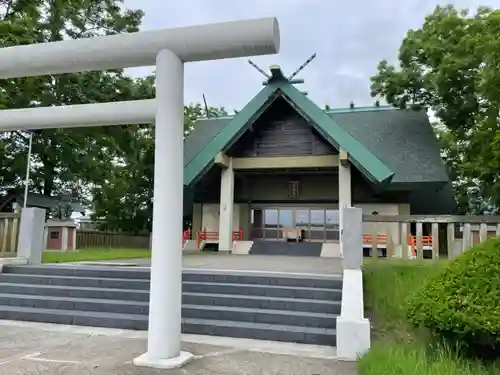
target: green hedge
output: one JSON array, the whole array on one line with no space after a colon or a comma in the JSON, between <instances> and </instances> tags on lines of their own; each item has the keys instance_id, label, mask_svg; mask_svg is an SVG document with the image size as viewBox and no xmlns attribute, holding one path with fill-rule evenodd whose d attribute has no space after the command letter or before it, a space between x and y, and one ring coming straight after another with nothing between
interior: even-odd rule
<instances>
[{"instance_id":1,"label":"green hedge","mask_svg":"<svg viewBox=\"0 0 500 375\"><path fill-rule=\"evenodd\" d=\"M426 327L436 334L475 351L497 351L500 346L500 237L495 237L471 248L452 262L435 276L431 278L416 292L408 300L408 318L416 327Z\"/></svg>"}]
</instances>

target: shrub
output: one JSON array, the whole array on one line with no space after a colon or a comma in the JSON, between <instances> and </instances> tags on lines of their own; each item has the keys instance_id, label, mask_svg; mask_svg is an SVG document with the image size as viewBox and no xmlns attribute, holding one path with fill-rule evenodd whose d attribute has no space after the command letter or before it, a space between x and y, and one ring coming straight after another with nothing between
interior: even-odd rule
<instances>
[{"instance_id":1,"label":"shrub","mask_svg":"<svg viewBox=\"0 0 500 375\"><path fill-rule=\"evenodd\" d=\"M500 346L500 237L495 237L475 246L464 253L451 262L436 275L432 277L408 299L408 318L416 327L426 327L436 334L475 351L478 349L489 352L492 350L497 351Z\"/></svg>"}]
</instances>

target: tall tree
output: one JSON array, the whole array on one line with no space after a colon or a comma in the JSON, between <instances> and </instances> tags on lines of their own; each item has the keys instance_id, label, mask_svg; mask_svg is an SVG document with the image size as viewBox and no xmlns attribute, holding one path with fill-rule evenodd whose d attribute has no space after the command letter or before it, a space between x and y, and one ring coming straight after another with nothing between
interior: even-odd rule
<instances>
[{"instance_id":1,"label":"tall tree","mask_svg":"<svg viewBox=\"0 0 500 375\"><path fill-rule=\"evenodd\" d=\"M377 73L372 79L372 96L385 98L390 104L403 108L413 107L431 109L438 118L442 127L439 132L445 158L457 189L457 199L463 211L471 211L471 195L480 197L481 205L473 204L475 210L492 210L500 205L500 128L499 120L500 102L500 71L498 67L500 56L500 11L482 7L472 14L467 10L456 9L452 5L443 7L439 6L428 16L420 29L409 30L399 49L399 67L384 60L379 63Z\"/></svg>"},{"instance_id":2,"label":"tall tree","mask_svg":"<svg viewBox=\"0 0 500 375\"><path fill-rule=\"evenodd\" d=\"M30 189L46 195L60 194L69 190L75 195L86 196L93 200L92 207L97 217L105 217L109 228L134 232L150 229L151 224L154 152L154 129L149 125L140 125L34 131L33 136L33 163L30 185ZM142 11L121 10L124 0L0 0L0 41L5 46L47 42L137 31L143 15ZM154 98L154 76L135 79L125 76L121 70L103 72L89 72L5 80L0 83L0 108L15 108L92 103ZM0 138L0 186L20 186L24 177L28 144L28 133L19 131L4 134ZM223 108L208 108L208 113L201 104L192 104L185 107L185 135L192 131L194 122L201 117L227 114Z\"/></svg>"},{"instance_id":3,"label":"tall tree","mask_svg":"<svg viewBox=\"0 0 500 375\"><path fill-rule=\"evenodd\" d=\"M224 107L215 107L209 106L205 108L201 103L192 103L186 106L185 105L184 117L185 115L184 127L186 136L192 131L197 120L201 118L207 118L225 116L228 114Z\"/></svg>"},{"instance_id":4,"label":"tall tree","mask_svg":"<svg viewBox=\"0 0 500 375\"><path fill-rule=\"evenodd\" d=\"M154 180L154 126L136 126L135 135L120 147L121 153L114 161L114 167L106 169L106 174L99 184L95 185L92 193L93 219L102 219L102 229L129 232L129 233L150 232L152 228L153 192ZM186 135L193 130L196 120L207 115L205 109L201 104L196 103L185 106L184 111L184 127ZM227 115L225 108L209 107L208 110L211 117ZM147 79L144 83L149 84L153 80Z\"/></svg>"},{"instance_id":5,"label":"tall tree","mask_svg":"<svg viewBox=\"0 0 500 375\"><path fill-rule=\"evenodd\" d=\"M122 10L123 0L3 0L0 27L0 40L4 46L59 41L103 35L137 31L144 13L139 10ZM33 165L30 184L32 190L48 195L58 194L63 190L79 191L85 183L96 180L115 155L109 145L114 142L109 138L119 137L126 138L126 126L115 129L97 128L62 129L35 131L33 135ZM0 82L0 107L5 108L15 108L78 104L136 99L142 94L134 89L134 80L123 75L123 71L110 71L106 72L89 72L4 80ZM3 177L2 186L21 186L25 171L28 140L27 133L18 131L4 134L0 142L2 161L0 173Z\"/></svg>"}]
</instances>

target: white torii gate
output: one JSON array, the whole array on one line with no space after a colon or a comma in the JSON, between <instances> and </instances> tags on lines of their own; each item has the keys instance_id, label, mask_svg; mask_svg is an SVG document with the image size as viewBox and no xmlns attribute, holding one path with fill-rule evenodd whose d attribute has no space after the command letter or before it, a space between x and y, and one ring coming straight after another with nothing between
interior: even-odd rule
<instances>
[{"instance_id":1,"label":"white torii gate","mask_svg":"<svg viewBox=\"0 0 500 375\"><path fill-rule=\"evenodd\" d=\"M134 360L135 365L169 369L182 366L193 357L190 353L181 351L182 245L181 241L183 206L183 128L184 62L190 62L279 53L280 43L279 25L275 18L257 19L99 37L48 43L9 47L0 49L0 79L8 78L156 65L156 100L149 100L42 108L5 110L0 112L0 131L111 125L155 122L154 210L153 217L150 304L147 352Z\"/></svg>"}]
</instances>

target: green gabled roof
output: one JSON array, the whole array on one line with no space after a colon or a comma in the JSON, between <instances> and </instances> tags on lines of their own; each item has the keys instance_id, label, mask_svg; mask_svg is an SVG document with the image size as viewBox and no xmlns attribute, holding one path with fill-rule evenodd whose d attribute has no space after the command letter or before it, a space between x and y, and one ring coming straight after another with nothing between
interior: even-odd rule
<instances>
[{"instance_id":1,"label":"green gabled roof","mask_svg":"<svg viewBox=\"0 0 500 375\"><path fill-rule=\"evenodd\" d=\"M392 171L373 154L347 132L343 128L286 80L273 80L268 83L241 111L230 120L213 137L203 136L204 130L190 136L186 142L185 149L189 147L188 143L198 143L198 137L205 139L206 145L196 151L186 150L184 158L184 184L189 185L193 182L212 166L217 153L225 150L244 133L248 125L253 123L271 104L280 94L293 106L297 109L300 114L310 121L323 136L336 147L344 149L349 155L350 160L372 181L378 183L390 181L393 175ZM196 141L190 141L191 136ZM197 128L204 125L200 123Z\"/></svg>"},{"instance_id":2,"label":"green gabled roof","mask_svg":"<svg viewBox=\"0 0 500 375\"><path fill-rule=\"evenodd\" d=\"M455 212L455 203L452 188L445 165L440 155L440 148L428 118L426 112L421 110L403 110L388 106L376 106L372 106L348 108L334 108L325 110L326 114L334 119L341 127L373 153L389 167L394 172L394 176L387 188L410 191L409 199L413 212L419 214L447 214ZM235 116L226 116L215 118L199 120L195 128L186 140L185 147L185 164L204 148ZM184 214L189 216L192 209L192 187L185 186L184 198L185 196Z\"/></svg>"},{"instance_id":3,"label":"green gabled roof","mask_svg":"<svg viewBox=\"0 0 500 375\"><path fill-rule=\"evenodd\" d=\"M353 137L374 154L395 173L390 184L401 188L403 184L413 185L421 183L431 183L443 185L449 181L447 170L441 156L439 144L425 111L409 109L402 110L391 107L360 108L337 110L330 110L326 113L338 123Z\"/></svg>"},{"instance_id":4,"label":"green gabled roof","mask_svg":"<svg viewBox=\"0 0 500 375\"><path fill-rule=\"evenodd\" d=\"M197 125L185 140L184 147L184 167L186 167L193 158L197 156L200 151L204 149L204 148L232 119L232 117L221 117L202 119L197 121Z\"/></svg>"},{"instance_id":5,"label":"green gabled roof","mask_svg":"<svg viewBox=\"0 0 500 375\"><path fill-rule=\"evenodd\" d=\"M334 119L339 125L379 158L394 172L394 176L391 180L389 187L402 188L407 184L411 191L419 184L438 184L443 185L449 182L446 167L440 155L440 148L425 111L417 110L403 110L388 106L366 106L368 107L336 108L327 110L324 112ZM193 156L198 154L209 141L235 117L233 115L215 118L199 120L194 130L187 139L185 145L185 166Z\"/></svg>"},{"instance_id":6,"label":"green gabled roof","mask_svg":"<svg viewBox=\"0 0 500 375\"><path fill-rule=\"evenodd\" d=\"M304 117L309 120L324 137L339 150L341 148L348 153L349 159L370 181L378 183L389 182L394 174L382 161L347 132L332 118L292 85L286 83L280 87L285 97L294 108Z\"/></svg>"},{"instance_id":7,"label":"green gabled roof","mask_svg":"<svg viewBox=\"0 0 500 375\"><path fill-rule=\"evenodd\" d=\"M188 163L184 165L184 184L189 185L199 177L205 171L212 166L215 157L219 152L223 150L236 138L244 132L246 126L256 120L269 106L275 98L279 89L274 83L266 86L239 112L228 122L226 126L215 135Z\"/></svg>"}]
</instances>

